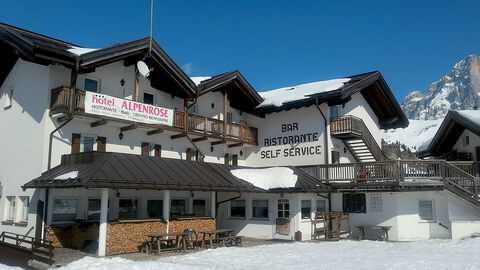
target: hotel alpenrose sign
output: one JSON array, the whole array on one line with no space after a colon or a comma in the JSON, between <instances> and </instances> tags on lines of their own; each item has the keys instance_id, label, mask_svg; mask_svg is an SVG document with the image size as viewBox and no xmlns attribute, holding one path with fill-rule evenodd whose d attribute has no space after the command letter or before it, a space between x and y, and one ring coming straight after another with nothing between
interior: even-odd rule
<instances>
[{"instance_id":1,"label":"hotel alpenrose sign","mask_svg":"<svg viewBox=\"0 0 480 270\"><path fill-rule=\"evenodd\" d=\"M85 113L105 116L149 124L158 124L172 126L174 113L172 109L169 109L141 103L129 100L114 97L102 94L87 91L85 99Z\"/></svg>"}]
</instances>

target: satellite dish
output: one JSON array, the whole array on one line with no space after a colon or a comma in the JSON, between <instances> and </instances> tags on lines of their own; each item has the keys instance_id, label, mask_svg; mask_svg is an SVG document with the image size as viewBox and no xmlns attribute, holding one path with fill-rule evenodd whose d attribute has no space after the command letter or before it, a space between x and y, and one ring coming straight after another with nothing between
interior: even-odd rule
<instances>
[{"instance_id":1,"label":"satellite dish","mask_svg":"<svg viewBox=\"0 0 480 270\"><path fill-rule=\"evenodd\" d=\"M138 61L137 63L137 67L140 74L145 77L148 77L151 71L151 70L147 65L146 63L142 61Z\"/></svg>"}]
</instances>

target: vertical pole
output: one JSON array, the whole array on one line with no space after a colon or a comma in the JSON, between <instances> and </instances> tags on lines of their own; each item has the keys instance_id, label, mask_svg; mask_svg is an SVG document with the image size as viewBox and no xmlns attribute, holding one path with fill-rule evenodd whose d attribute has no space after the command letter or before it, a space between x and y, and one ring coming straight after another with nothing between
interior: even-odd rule
<instances>
[{"instance_id":1,"label":"vertical pole","mask_svg":"<svg viewBox=\"0 0 480 270\"><path fill-rule=\"evenodd\" d=\"M223 91L223 130L224 140L226 140L227 136L227 92L225 91Z\"/></svg>"},{"instance_id":2,"label":"vertical pole","mask_svg":"<svg viewBox=\"0 0 480 270\"><path fill-rule=\"evenodd\" d=\"M135 70L134 75L134 101L138 101L139 93L139 86L138 75L139 73L137 65L134 65Z\"/></svg>"},{"instance_id":3,"label":"vertical pole","mask_svg":"<svg viewBox=\"0 0 480 270\"><path fill-rule=\"evenodd\" d=\"M216 215L216 193L215 191L211 191L211 196L210 213L211 217L215 219Z\"/></svg>"},{"instance_id":4,"label":"vertical pole","mask_svg":"<svg viewBox=\"0 0 480 270\"><path fill-rule=\"evenodd\" d=\"M163 220L167 222L166 233L169 233L169 227L170 209L170 191L168 190L164 190L163 193Z\"/></svg>"},{"instance_id":5,"label":"vertical pole","mask_svg":"<svg viewBox=\"0 0 480 270\"><path fill-rule=\"evenodd\" d=\"M107 188L102 188L101 193L101 197L100 218L99 234L98 241L98 256L105 256L106 250L106 243L107 225L108 209L108 205L109 189Z\"/></svg>"}]
</instances>

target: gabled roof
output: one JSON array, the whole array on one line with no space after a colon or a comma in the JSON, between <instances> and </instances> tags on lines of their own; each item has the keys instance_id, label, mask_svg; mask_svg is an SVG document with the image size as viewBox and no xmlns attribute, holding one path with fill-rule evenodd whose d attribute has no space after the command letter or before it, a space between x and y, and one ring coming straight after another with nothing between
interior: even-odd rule
<instances>
[{"instance_id":1,"label":"gabled roof","mask_svg":"<svg viewBox=\"0 0 480 270\"><path fill-rule=\"evenodd\" d=\"M466 129L469 130L480 137L480 110L465 110L463 111L449 111L432 140L426 149L418 153L418 156L423 157L427 157L431 156L435 157L439 157L449 153L462 134Z\"/></svg>"},{"instance_id":2,"label":"gabled roof","mask_svg":"<svg viewBox=\"0 0 480 270\"><path fill-rule=\"evenodd\" d=\"M227 91L227 97L230 101L231 107L248 112L252 112L254 108L260 104L263 100L262 98L238 70L234 70L234 71L223 73L202 81L197 85L199 96L212 91Z\"/></svg>"},{"instance_id":3,"label":"gabled roof","mask_svg":"<svg viewBox=\"0 0 480 270\"><path fill-rule=\"evenodd\" d=\"M39 177L25 184L23 188L97 188L130 189L177 190L202 191L247 192L268 192L232 175L231 170L235 168L240 168L221 164L190 161L178 159L162 158L120 153L90 152L62 156L62 164L43 174ZM319 181L298 169L292 168L298 176L297 187L289 192L318 192L326 190L325 186ZM77 172L73 179L58 179L58 177L73 172Z\"/></svg>"},{"instance_id":4,"label":"gabled roof","mask_svg":"<svg viewBox=\"0 0 480 270\"><path fill-rule=\"evenodd\" d=\"M283 111L284 110L296 109L326 102L332 105L346 103L354 93L360 92L371 107L380 120L380 125L383 129L403 127L408 126L408 120L383 77L379 71L370 72L351 76L345 78L349 80L339 86L339 88L327 91L321 91L305 96L300 99L286 102L279 106L270 104L263 106L261 105L255 110L259 113L265 114Z\"/></svg>"},{"instance_id":5,"label":"gabled roof","mask_svg":"<svg viewBox=\"0 0 480 270\"><path fill-rule=\"evenodd\" d=\"M84 73L93 72L95 68L117 61L124 60L124 66L133 65L139 60L145 60L153 69L149 77L152 87L184 98L192 98L196 96L195 85L193 82L184 72L165 52L153 39L152 44L152 50L150 55L145 59L149 50L149 38L144 38L103 48L80 54L73 53L71 48L83 49L83 48L73 44L12 26L6 24L0 23L0 48L8 47L14 50L8 54L15 53L16 50L21 58L25 60L40 64L47 65L51 63L59 63L73 69L78 61L80 73ZM7 53L2 50L2 55Z\"/></svg>"}]
</instances>

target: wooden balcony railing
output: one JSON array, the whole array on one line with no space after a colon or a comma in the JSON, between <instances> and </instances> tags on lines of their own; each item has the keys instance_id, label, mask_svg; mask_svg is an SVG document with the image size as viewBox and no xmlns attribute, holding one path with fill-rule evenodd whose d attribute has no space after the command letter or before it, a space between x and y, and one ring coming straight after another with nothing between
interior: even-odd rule
<instances>
[{"instance_id":1,"label":"wooden balcony railing","mask_svg":"<svg viewBox=\"0 0 480 270\"><path fill-rule=\"evenodd\" d=\"M185 130L185 126L187 126L187 132L191 134L211 137L213 138L224 139L256 145L258 141L258 132L257 128L233 123L227 123L226 131L228 132L224 135L223 130L224 121L212 118L191 114L185 119L185 112L181 111L174 111L173 128L177 129L180 132ZM50 114L63 113L68 112L72 93L72 89L65 87L60 87L52 90L51 95L51 101ZM77 88L74 101L74 111L77 113L84 113L85 95L85 90L78 90Z\"/></svg>"},{"instance_id":2,"label":"wooden balcony railing","mask_svg":"<svg viewBox=\"0 0 480 270\"><path fill-rule=\"evenodd\" d=\"M384 154L380 147L368 129L363 120L354 116L348 115L342 117L334 118L330 119L330 133L332 137L342 138L346 138L357 137L362 139L376 160L382 161L387 159Z\"/></svg>"},{"instance_id":3,"label":"wooden balcony railing","mask_svg":"<svg viewBox=\"0 0 480 270\"><path fill-rule=\"evenodd\" d=\"M480 162L476 161L449 161L449 163L470 174L477 177L480 177Z\"/></svg>"}]
</instances>

